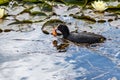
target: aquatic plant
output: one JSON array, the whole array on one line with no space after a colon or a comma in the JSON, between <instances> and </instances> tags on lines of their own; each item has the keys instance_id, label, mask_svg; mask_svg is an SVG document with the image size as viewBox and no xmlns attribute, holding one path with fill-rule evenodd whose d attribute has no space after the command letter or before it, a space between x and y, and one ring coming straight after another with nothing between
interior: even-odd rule
<instances>
[{"instance_id":1,"label":"aquatic plant","mask_svg":"<svg viewBox=\"0 0 120 80\"><path fill-rule=\"evenodd\" d=\"M3 18L4 14L5 14L5 10L1 8L0 9L0 18Z\"/></svg>"},{"instance_id":2,"label":"aquatic plant","mask_svg":"<svg viewBox=\"0 0 120 80\"><path fill-rule=\"evenodd\" d=\"M100 0L96 1L95 1L92 3L91 4L96 11L102 12L106 10L107 8L107 4L104 2Z\"/></svg>"}]
</instances>

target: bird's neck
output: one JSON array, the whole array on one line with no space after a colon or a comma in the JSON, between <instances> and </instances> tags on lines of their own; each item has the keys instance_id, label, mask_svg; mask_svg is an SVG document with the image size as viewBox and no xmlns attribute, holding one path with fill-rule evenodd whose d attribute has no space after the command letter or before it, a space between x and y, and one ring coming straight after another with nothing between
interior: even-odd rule
<instances>
[{"instance_id":1,"label":"bird's neck","mask_svg":"<svg viewBox=\"0 0 120 80\"><path fill-rule=\"evenodd\" d=\"M66 31L62 32L63 36L63 38L67 38L70 34L69 31L64 32Z\"/></svg>"}]
</instances>

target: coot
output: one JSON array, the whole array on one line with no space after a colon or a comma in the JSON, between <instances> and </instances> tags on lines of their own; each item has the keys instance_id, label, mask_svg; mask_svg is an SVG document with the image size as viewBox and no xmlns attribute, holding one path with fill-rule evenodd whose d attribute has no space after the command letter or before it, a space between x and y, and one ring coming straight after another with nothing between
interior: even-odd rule
<instances>
[{"instance_id":1,"label":"coot","mask_svg":"<svg viewBox=\"0 0 120 80\"><path fill-rule=\"evenodd\" d=\"M73 42L80 43L90 43L88 44L94 43L98 43L102 42L106 40L106 38L101 35L96 34L92 33L83 32L79 33L70 33L70 32L67 26L62 24L61 24L57 27L57 31L58 29L62 34L64 39L66 39ZM55 36L56 36L57 32L56 33L56 29L54 29L52 34Z\"/></svg>"}]
</instances>

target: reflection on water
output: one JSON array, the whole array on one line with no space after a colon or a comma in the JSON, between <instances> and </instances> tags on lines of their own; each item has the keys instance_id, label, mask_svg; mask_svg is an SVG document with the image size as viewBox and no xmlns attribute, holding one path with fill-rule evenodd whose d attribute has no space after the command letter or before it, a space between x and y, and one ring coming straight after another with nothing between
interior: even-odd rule
<instances>
[{"instance_id":1,"label":"reflection on water","mask_svg":"<svg viewBox=\"0 0 120 80\"><path fill-rule=\"evenodd\" d=\"M59 51L57 52L66 52L69 46L69 43L68 42L64 42L60 44L59 45L57 40L54 40L53 42L53 46L57 48L56 49Z\"/></svg>"},{"instance_id":2,"label":"reflection on water","mask_svg":"<svg viewBox=\"0 0 120 80\"><path fill-rule=\"evenodd\" d=\"M51 35L47 35L43 33L42 34L41 28L38 28L39 24L35 24L31 25L36 29L34 31L24 32L14 32L0 33L0 80L119 80L120 78L120 30L111 27L111 28L102 33L107 39L104 43L88 45L80 46L73 43L59 41L59 40Z\"/></svg>"}]
</instances>

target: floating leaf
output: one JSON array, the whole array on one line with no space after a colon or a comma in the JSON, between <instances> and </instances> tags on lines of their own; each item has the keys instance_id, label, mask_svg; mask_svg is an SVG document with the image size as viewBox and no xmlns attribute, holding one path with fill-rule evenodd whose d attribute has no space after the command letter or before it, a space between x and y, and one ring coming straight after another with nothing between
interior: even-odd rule
<instances>
[{"instance_id":1,"label":"floating leaf","mask_svg":"<svg viewBox=\"0 0 120 80\"><path fill-rule=\"evenodd\" d=\"M120 20L116 20L118 21L114 21L110 22L110 25L116 27L120 29Z\"/></svg>"},{"instance_id":2,"label":"floating leaf","mask_svg":"<svg viewBox=\"0 0 120 80\"><path fill-rule=\"evenodd\" d=\"M74 18L84 20L88 20L93 22L97 22L96 21L95 19L90 17L91 16L86 16L80 15L82 16L73 15L69 15L72 16Z\"/></svg>"},{"instance_id":3,"label":"floating leaf","mask_svg":"<svg viewBox=\"0 0 120 80\"><path fill-rule=\"evenodd\" d=\"M32 6L36 4L28 2L23 5L26 9L31 9L35 6Z\"/></svg>"},{"instance_id":4,"label":"floating leaf","mask_svg":"<svg viewBox=\"0 0 120 80\"><path fill-rule=\"evenodd\" d=\"M71 5L73 6L69 6L67 10L72 10L70 9L79 8L75 5Z\"/></svg>"},{"instance_id":5,"label":"floating leaf","mask_svg":"<svg viewBox=\"0 0 120 80\"><path fill-rule=\"evenodd\" d=\"M41 11L50 12L52 11L52 6L46 2L42 3L39 3L38 5L41 9Z\"/></svg>"},{"instance_id":6,"label":"floating leaf","mask_svg":"<svg viewBox=\"0 0 120 80\"><path fill-rule=\"evenodd\" d=\"M54 25L52 26L57 25L61 23L63 24L64 22L58 19L52 19L50 20L45 23L44 23L43 27L49 25Z\"/></svg>"},{"instance_id":7,"label":"floating leaf","mask_svg":"<svg viewBox=\"0 0 120 80\"><path fill-rule=\"evenodd\" d=\"M7 8L7 14L10 15L17 15L24 11L26 9L22 6L17 6L13 8Z\"/></svg>"},{"instance_id":8,"label":"floating leaf","mask_svg":"<svg viewBox=\"0 0 120 80\"><path fill-rule=\"evenodd\" d=\"M41 0L24 0L22 1L29 2L39 2Z\"/></svg>"},{"instance_id":9,"label":"floating leaf","mask_svg":"<svg viewBox=\"0 0 120 80\"><path fill-rule=\"evenodd\" d=\"M52 19L48 21L43 24L42 28L41 28L44 33L47 34L51 33L53 28L53 27L57 27L59 24L63 24L66 23L58 19Z\"/></svg>"},{"instance_id":10,"label":"floating leaf","mask_svg":"<svg viewBox=\"0 0 120 80\"><path fill-rule=\"evenodd\" d=\"M58 3L62 3L66 4L64 0L47 0L49 1L53 1Z\"/></svg>"},{"instance_id":11,"label":"floating leaf","mask_svg":"<svg viewBox=\"0 0 120 80\"><path fill-rule=\"evenodd\" d=\"M5 29L4 32L8 32L13 31L12 29Z\"/></svg>"},{"instance_id":12,"label":"floating leaf","mask_svg":"<svg viewBox=\"0 0 120 80\"><path fill-rule=\"evenodd\" d=\"M7 25L19 24L29 23L33 23L31 21L27 20L22 20L24 21L19 21L13 22Z\"/></svg>"},{"instance_id":13,"label":"floating leaf","mask_svg":"<svg viewBox=\"0 0 120 80\"><path fill-rule=\"evenodd\" d=\"M0 0L0 5L3 4L8 3L10 1L8 0Z\"/></svg>"},{"instance_id":14,"label":"floating leaf","mask_svg":"<svg viewBox=\"0 0 120 80\"><path fill-rule=\"evenodd\" d=\"M118 6L108 6L108 7L107 11L110 12L112 12L116 14L120 14L120 4L116 5Z\"/></svg>"},{"instance_id":15,"label":"floating leaf","mask_svg":"<svg viewBox=\"0 0 120 80\"><path fill-rule=\"evenodd\" d=\"M23 13L18 15L14 18L18 21L32 20L29 18L31 17L29 13Z\"/></svg>"},{"instance_id":16,"label":"floating leaf","mask_svg":"<svg viewBox=\"0 0 120 80\"><path fill-rule=\"evenodd\" d=\"M3 31L0 27L0 33L3 32Z\"/></svg>"},{"instance_id":17,"label":"floating leaf","mask_svg":"<svg viewBox=\"0 0 120 80\"><path fill-rule=\"evenodd\" d=\"M73 16L75 18L79 19L86 20L94 22L98 22L102 23L108 21L112 21L117 19L117 15L109 12L102 12L104 13L100 12L96 12L90 9L87 9L83 11L83 14L78 13L80 14L72 14L69 16Z\"/></svg>"},{"instance_id":18,"label":"floating leaf","mask_svg":"<svg viewBox=\"0 0 120 80\"><path fill-rule=\"evenodd\" d=\"M25 21L30 22L40 22L47 18L47 15L45 13L41 12L33 12L31 13L24 13L16 16L15 19L20 22L27 22Z\"/></svg>"},{"instance_id":19,"label":"floating leaf","mask_svg":"<svg viewBox=\"0 0 120 80\"><path fill-rule=\"evenodd\" d=\"M32 12L31 11L31 15L35 15L42 16L47 16L44 12L36 11Z\"/></svg>"},{"instance_id":20,"label":"floating leaf","mask_svg":"<svg viewBox=\"0 0 120 80\"><path fill-rule=\"evenodd\" d=\"M99 23L103 23L107 21L105 20L98 20ZM109 20L108 19L108 21L109 21Z\"/></svg>"},{"instance_id":21,"label":"floating leaf","mask_svg":"<svg viewBox=\"0 0 120 80\"><path fill-rule=\"evenodd\" d=\"M4 32L15 31L27 32L35 30L33 27L30 26L32 25L31 22L23 21L25 22L14 22L8 25L10 28L11 29L5 29Z\"/></svg>"},{"instance_id":22,"label":"floating leaf","mask_svg":"<svg viewBox=\"0 0 120 80\"><path fill-rule=\"evenodd\" d=\"M87 5L88 0L64 0L64 2L69 4L83 6L81 7L85 7L86 3Z\"/></svg>"}]
</instances>

